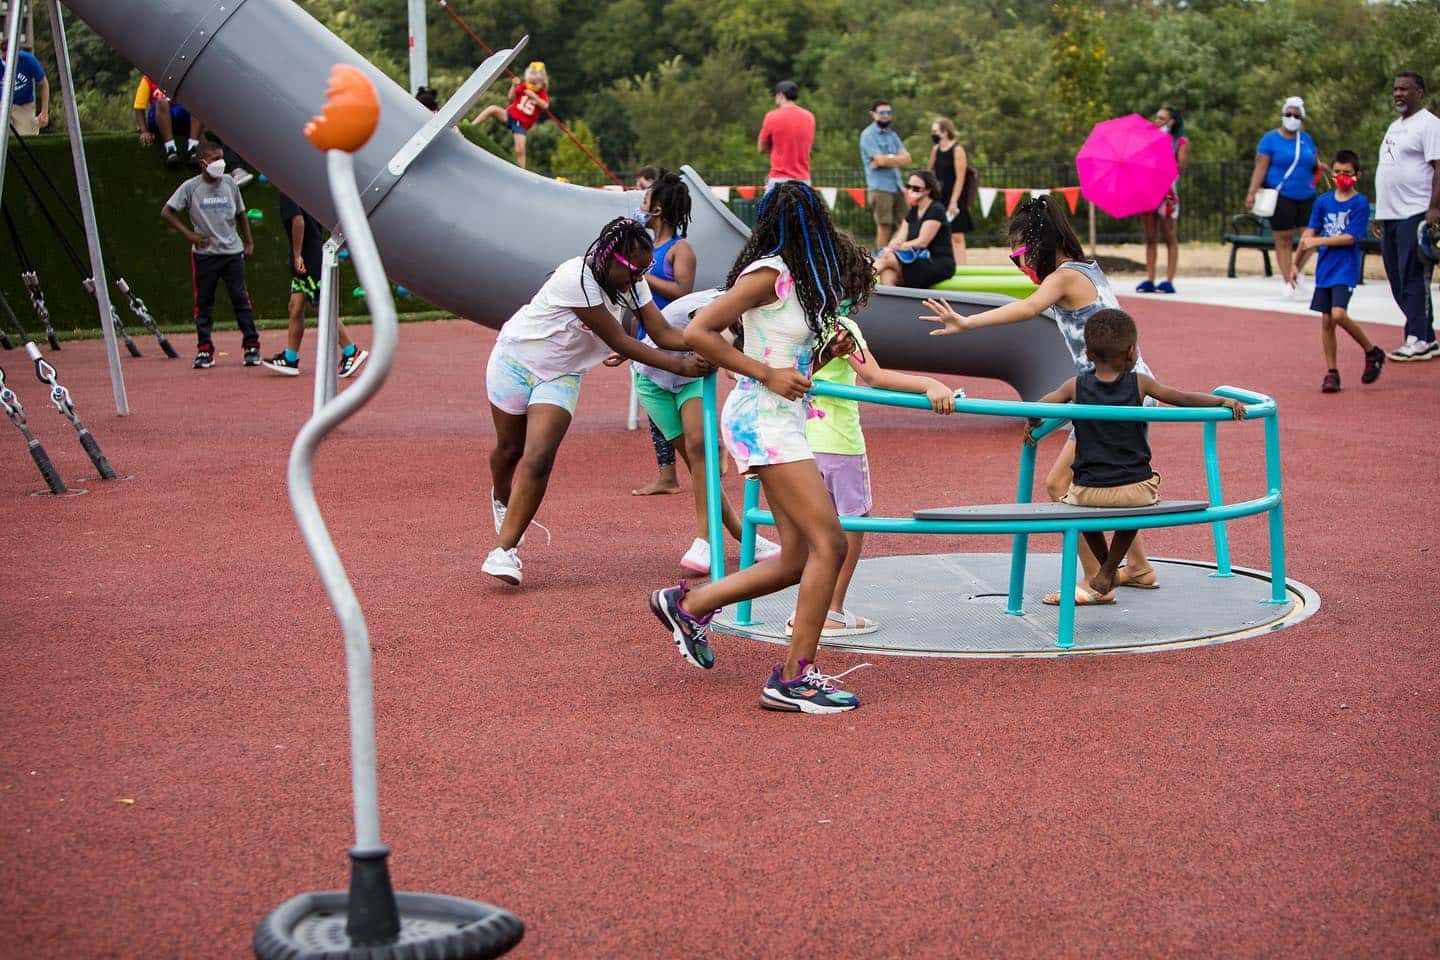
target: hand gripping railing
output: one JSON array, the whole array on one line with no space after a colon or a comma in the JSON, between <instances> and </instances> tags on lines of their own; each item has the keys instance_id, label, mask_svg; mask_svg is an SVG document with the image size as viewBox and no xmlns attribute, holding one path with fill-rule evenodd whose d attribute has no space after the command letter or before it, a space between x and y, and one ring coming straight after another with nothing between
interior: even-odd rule
<instances>
[{"instance_id":1,"label":"hand gripping railing","mask_svg":"<svg viewBox=\"0 0 1440 960\"><path fill-rule=\"evenodd\" d=\"M1217 577L1232 576L1226 521L1245 516L1268 513L1271 568L1271 596L1265 603L1287 603L1278 415L1275 400L1263 394L1222 385L1213 394L1245 402L1246 420L1264 420L1267 493L1254 499L1226 505L1222 493L1215 424L1234 418L1228 408L1122 407L1073 404L1062 405L956 397L954 412L1041 420L1032 433L1038 440L1073 419L1125 421L1202 423L1208 500L1207 510L1100 518L1069 517L1026 520L924 520L883 517L840 518L842 529L881 533L936 534L1014 534L1006 613L1021 616L1029 534L1060 533L1062 537L1061 599L1057 647L1073 646L1074 594L1064 587L1075 582L1079 536L1084 532L1150 528L1210 523L1215 545ZM720 510L719 438L716 377L712 373L703 384L708 522L713 577L724 577L723 533ZM810 394L929 411L932 407L926 396L816 381ZM741 569L754 563L755 527L775 524L772 512L759 509L760 482L751 477L746 483L742 510ZM1032 501L1036 452L1035 444L1022 444L1016 503ZM737 604L737 624L751 625L751 602Z\"/></svg>"}]
</instances>

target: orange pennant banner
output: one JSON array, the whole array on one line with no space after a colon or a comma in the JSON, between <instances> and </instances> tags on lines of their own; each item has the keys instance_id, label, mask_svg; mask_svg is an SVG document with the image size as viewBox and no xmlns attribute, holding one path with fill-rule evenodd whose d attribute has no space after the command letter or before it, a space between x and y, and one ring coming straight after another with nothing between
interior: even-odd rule
<instances>
[{"instance_id":1,"label":"orange pennant banner","mask_svg":"<svg viewBox=\"0 0 1440 960\"><path fill-rule=\"evenodd\" d=\"M846 188L846 192L858 207L865 208L865 190L862 188Z\"/></svg>"},{"instance_id":2,"label":"orange pennant banner","mask_svg":"<svg viewBox=\"0 0 1440 960\"><path fill-rule=\"evenodd\" d=\"M1076 213L1080 191L1080 187L1076 186L1070 187L1054 188L1051 193L1060 193L1065 197L1070 213L1072 214Z\"/></svg>"},{"instance_id":3,"label":"orange pennant banner","mask_svg":"<svg viewBox=\"0 0 1440 960\"><path fill-rule=\"evenodd\" d=\"M755 186L735 186L735 191L740 197L747 200L751 200L755 197L757 189Z\"/></svg>"},{"instance_id":4,"label":"orange pennant banner","mask_svg":"<svg viewBox=\"0 0 1440 960\"><path fill-rule=\"evenodd\" d=\"M1007 217L1012 215L1016 207L1024 195L1030 191L1023 189L1004 189L1005 203L1005 211Z\"/></svg>"}]
</instances>

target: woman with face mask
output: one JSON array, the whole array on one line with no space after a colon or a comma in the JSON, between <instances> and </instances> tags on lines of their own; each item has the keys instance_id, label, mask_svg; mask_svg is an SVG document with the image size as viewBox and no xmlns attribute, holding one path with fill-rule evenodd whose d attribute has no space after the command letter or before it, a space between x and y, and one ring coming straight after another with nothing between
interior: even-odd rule
<instances>
[{"instance_id":1,"label":"woman with face mask","mask_svg":"<svg viewBox=\"0 0 1440 960\"><path fill-rule=\"evenodd\" d=\"M974 168L970 165L965 148L958 143L958 130L948 117L936 117L932 124L931 133L932 145L928 168L936 176L940 186L939 200L945 206L951 232L952 250L956 264L966 263L966 235L974 229L970 209L977 193L978 181Z\"/></svg>"},{"instance_id":2,"label":"woman with face mask","mask_svg":"<svg viewBox=\"0 0 1440 960\"><path fill-rule=\"evenodd\" d=\"M1307 226L1316 193L1315 184L1324 173L1315 142L1304 129L1305 107L1301 97L1292 96L1283 103L1280 127L1265 132L1257 146L1255 163L1246 199L1246 209L1254 209L1257 191L1263 188L1278 191L1274 211L1269 218L1274 237L1279 276L1285 285L1287 295L1294 295L1298 286L1288 282L1293 256L1295 229Z\"/></svg>"}]
</instances>

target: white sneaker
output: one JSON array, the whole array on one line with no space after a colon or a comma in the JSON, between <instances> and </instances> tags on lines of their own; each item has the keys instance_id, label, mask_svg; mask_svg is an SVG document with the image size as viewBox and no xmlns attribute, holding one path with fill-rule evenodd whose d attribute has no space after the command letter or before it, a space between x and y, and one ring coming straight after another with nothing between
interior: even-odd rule
<instances>
[{"instance_id":1,"label":"white sneaker","mask_svg":"<svg viewBox=\"0 0 1440 960\"><path fill-rule=\"evenodd\" d=\"M698 574L708 575L711 569L709 543L704 539L696 538L681 559L680 565L685 569Z\"/></svg>"},{"instance_id":2,"label":"white sneaker","mask_svg":"<svg viewBox=\"0 0 1440 960\"><path fill-rule=\"evenodd\" d=\"M766 560L779 555L781 551L781 545L757 535L755 549L755 561L761 561Z\"/></svg>"},{"instance_id":3,"label":"white sneaker","mask_svg":"<svg viewBox=\"0 0 1440 960\"><path fill-rule=\"evenodd\" d=\"M489 554L482 566L482 572L516 586L520 585L522 578L522 565L517 548L506 549L496 546Z\"/></svg>"},{"instance_id":4,"label":"white sneaker","mask_svg":"<svg viewBox=\"0 0 1440 960\"><path fill-rule=\"evenodd\" d=\"M1409 336L1403 346L1389 353L1388 358L1397 362L1405 362L1429 360L1440 354L1440 346L1432 341L1422 341L1413 336Z\"/></svg>"},{"instance_id":5,"label":"white sneaker","mask_svg":"<svg viewBox=\"0 0 1440 960\"><path fill-rule=\"evenodd\" d=\"M1418 339L1413 348L1414 352L1413 360L1422 361L1427 361L1435 358L1440 355L1440 344L1434 341L1420 341Z\"/></svg>"}]
</instances>

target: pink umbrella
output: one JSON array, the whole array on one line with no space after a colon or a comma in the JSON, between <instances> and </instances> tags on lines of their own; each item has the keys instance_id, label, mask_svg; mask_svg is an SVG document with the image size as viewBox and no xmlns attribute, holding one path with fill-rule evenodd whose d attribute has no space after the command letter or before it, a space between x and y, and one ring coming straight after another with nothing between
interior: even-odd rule
<instances>
[{"instance_id":1,"label":"pink umbrella","mask_svg":"<svg viewBox=\"0 0 1440 960\"><path fill-rule=\"evenodd\" d=\"M1172 140L1169 134L1137 113L1096 124L1075 159L1083 195L1102 210L1118 218L1156 210L1177 177L1177 167Z\"/></svg>"}]
</instances>

